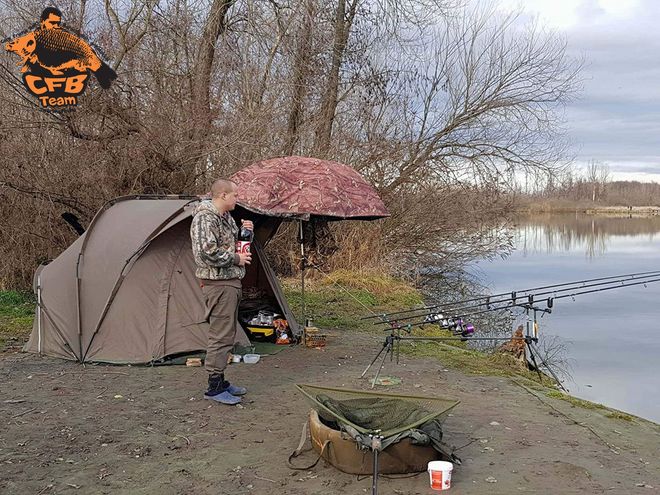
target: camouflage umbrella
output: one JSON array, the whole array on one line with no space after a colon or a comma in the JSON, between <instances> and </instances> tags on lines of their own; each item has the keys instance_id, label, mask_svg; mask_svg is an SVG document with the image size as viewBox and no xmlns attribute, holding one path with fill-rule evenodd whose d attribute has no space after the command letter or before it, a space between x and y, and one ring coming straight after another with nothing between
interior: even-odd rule
<instances>
[{"instance_id":1,"label":"camouflage umbrella","mask_svg":"<svg viewBox=\"0 0 660 495\"><path fill-rule=\"evenodd\" d=\"M389 216L389 212L373 187L364 180L353 168L337 162L306 157L289 156L257 162L237 172L231 178L239 185L238 194L238 204L248 210L265 215L306 221L313 217L329 220L352 219L371 220Z\"/></svg>"},{"instance_id":2,"label":"camouflage umbrella","mask_svg":"<svg viewBox=\"0 0 660 495\"><path fill-rule=\"evenodd\" d=\"M289 156L260 161L240 170L230 178L238 184L238 205L247 210L264 215L299 221L299 240L301 252L302 302L302 321L305 322L305 268L308 261L304 248L305 240L328 221L345 219L370 220L387 217L390 215L374 188L363 179L357 171L346 165L332 161L300 156ZM305 235L305 225L309 226Z\"/></svg>"}]
</instances>

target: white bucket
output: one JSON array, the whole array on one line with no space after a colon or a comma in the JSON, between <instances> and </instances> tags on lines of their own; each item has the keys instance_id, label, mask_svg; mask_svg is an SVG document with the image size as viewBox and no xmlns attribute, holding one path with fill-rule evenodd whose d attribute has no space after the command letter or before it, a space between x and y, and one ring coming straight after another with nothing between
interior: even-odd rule
<instances>
[{"instance_id":1,"label":"white bucket","mask_svg":"<svg viewBox=\"0 0 660 495\"><path fill-rule=\"evenodd\" d=\"M431 488L438 491L447 490L451 487L451 475L453 468L453 463L442 461L430 461L427 468L429 475Z\"/></svg>"}]
</instances>

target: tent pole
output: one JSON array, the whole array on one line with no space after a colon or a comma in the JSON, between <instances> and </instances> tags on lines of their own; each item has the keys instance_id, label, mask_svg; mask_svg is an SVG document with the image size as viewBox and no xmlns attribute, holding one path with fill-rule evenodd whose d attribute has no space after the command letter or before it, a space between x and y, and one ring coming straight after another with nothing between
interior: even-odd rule
<instances>
[{"instance_id":1,"label":"tent pole","mask_svg":"<svg viewBox=\"0 0 660 495\"><path fill-rule=\"evenodd\" d=\"M306 260L304 248L304 234L303 221L299 219L299 237L301 256L301 300L302 324L307 328L307 323L305 319L306 308L305 301L305 276Z\"/></svg>"},{"instance_id":2,"label":"tent pole","mask_svg":"<svg viewBox=\"0 0 660 495\"><path fill-rule=\"evenodd\" d=\"M37 316L38 338L38 354L42 355L41 354L42 344L41 346L42 338L41 313L42 309L41 308L41 276L39 275L37 279L37 293L38 299L37 310Z\"/></svg>"},{"instance_id":3,"label":"tent pole","mask_svg":"<svg viewBox=\"0 0 660 495\"><path fill-rule=\"evenodd\" d=\"M83 242L83 246L82 246L77 258L76 267L76 300L77 322L77 327L78 339L79 349L78 347L79 354L78 359L80 363L84 362L84 358L82 348L82 339L81 316L81 303L80 299L81 285L81 280L80 265L83 254L84 244L89 236L89 233Z\"/></svg>"}]
</instances>

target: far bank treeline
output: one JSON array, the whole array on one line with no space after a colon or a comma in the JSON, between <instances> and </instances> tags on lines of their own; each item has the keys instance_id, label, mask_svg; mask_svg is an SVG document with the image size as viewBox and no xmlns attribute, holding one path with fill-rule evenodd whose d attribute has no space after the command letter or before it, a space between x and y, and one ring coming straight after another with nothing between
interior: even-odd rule
<instances>
[{"instance_id":1,"label":"far bank treeline","mask_svg":"<svg viewBox=\"0 0 660 495\"><path fill-rule=\"evenodd\" d=\"M403 268L410 253L434 252L428 262L450 268L473 256L498 251L507 240L491 233L487 225L500 221L509 207L510 197L499 192L519 172L553 173L564 158L565 144L558 121L562 104L575 94L580 64L566 57L564 41L513 14L450 0L408 0L389 2L300 0L272 2L257 0L172 1L142 0L95 2L59 1L64 23L81 32L103 49L119 77L108 91L91 84L74 113L44 112L24 90L14 58L4 51L1 57L0 96L3 102L0 148L4 161L0 174L0 287L27 289L37 262L57 256L77 235L61 218L72 212L85 227L105 200L127 194L204 192L212 180L262 158L294 154L327 158L350 164L378 189L393 217L374 223L348 222L331 226L339 250L327 250L323 261L329 269L348 265L357 268L387 263L386 269ZM25 29L37 21L43 5L6 3L0 6L3 39ZM284 231L270 248L280 272L295 271L294 234Z\"/></svg>"},{"instance_id":2,"label":"far bank treeline","mask_svg":"<svg viewBox=\"0 0 660 495\"><path fill-rule=\"evenodd\" d=\"M592 160L582 170L571 167L561 170L557 170L552 174L541 176L537 175L532 182L529 178L527 184L519 184L516 193L518 206L528 208L532 210L554 210L602 207L617 207L621 210L632 207L660 207L660 183L648 182L612 180L609 165Z\"/></svg>"}]
</instances>

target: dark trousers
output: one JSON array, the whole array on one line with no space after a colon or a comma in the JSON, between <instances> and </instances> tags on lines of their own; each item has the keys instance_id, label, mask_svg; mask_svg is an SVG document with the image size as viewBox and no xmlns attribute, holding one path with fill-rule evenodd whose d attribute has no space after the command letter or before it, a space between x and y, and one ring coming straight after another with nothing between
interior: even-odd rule
<instances>
[{"instance_id":1,"label":"dark trousers","mask_svg":"<svg viewBox=\"0 0 660 495\"><path fill-rule=\"evenodd\" d=\"M234 284L229 284L225 281L216 281L204 280L202 288L205 298L206 309L209 323L209 331L205 367L209 374L222 374L226 368L228 356L234 345L238 322L238 308L242 295L242 290Z\"/></svg>"}]
</instances>

